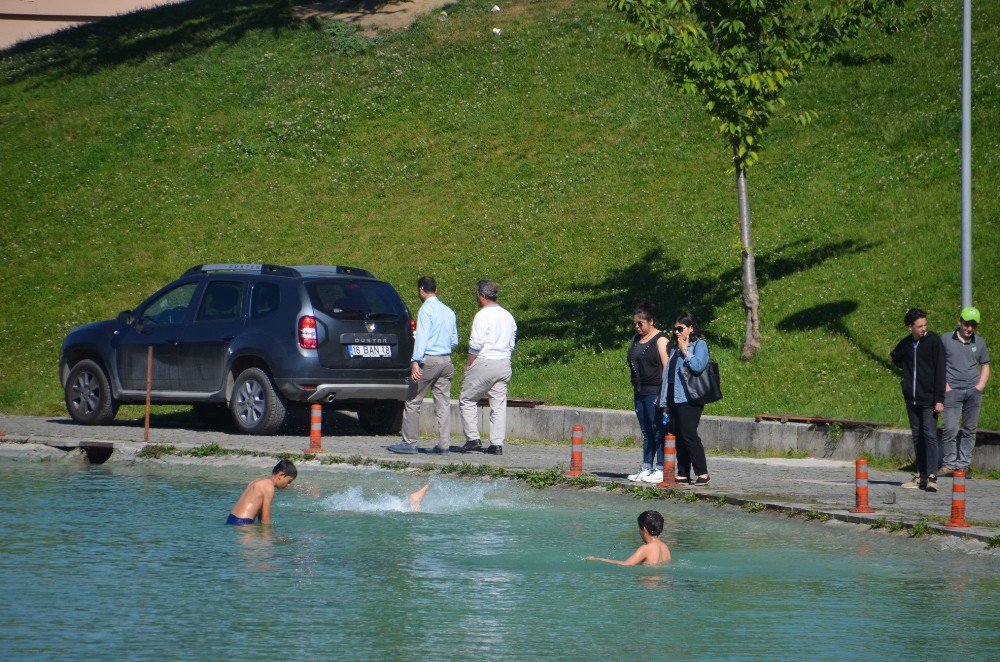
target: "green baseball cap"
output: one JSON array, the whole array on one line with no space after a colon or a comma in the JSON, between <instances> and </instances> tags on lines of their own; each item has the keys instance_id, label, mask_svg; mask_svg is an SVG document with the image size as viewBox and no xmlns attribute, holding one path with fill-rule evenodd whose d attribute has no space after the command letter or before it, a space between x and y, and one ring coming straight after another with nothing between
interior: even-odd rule
<instances>
[{"instance_id":1,"label":"green baseball cap","mask_svg":"<svg viewBox=\"0 0 1000 662\"><path fill-rule=\"evenodd\" d=\"M972 321L980 324L981 318L980 311L975 307L969 306L963 308L960 313L960 319L966 321Z\"/></svg>"}]
</instances>

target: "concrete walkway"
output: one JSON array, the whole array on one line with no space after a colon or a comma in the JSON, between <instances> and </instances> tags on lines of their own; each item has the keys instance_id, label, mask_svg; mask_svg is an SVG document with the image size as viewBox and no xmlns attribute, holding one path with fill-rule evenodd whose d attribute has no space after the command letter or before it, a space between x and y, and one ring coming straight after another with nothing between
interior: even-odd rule
<instances>
[{"instance_id":1,"label":"concrete walkway","mask_svg":"<svg viewBox=\"0 0 1000 662\"><path fill-rule=\"evenodd\" d=\"M826 459L748 458L710 455L708 459L712 480L705 488L680 487L678 491L716 502L721 498L736 507L759 503L771 509L802 513L813 512L846 521L870 524L879 518L912 525L926 518L931 527L943 533L988 540L1000 534L1000 481L984 479L967 480L967 520L977 525L964 530L940 526L950 518L952 480L941 479L938 494L899 487L910 475L901 471L870 471L870 505L877 511L871 515L854 515L847 511L855 505L853 462ZM513 469L549 470L558 467L569 468L570 442L508 442L503 456L453 452L447 456L390 454L386 449L396 438L364 436L350 416L336 413L325 420L322 445L327 454L345 458L358 456L378 461L407 461L413 466L459 463L482 464ZM132 455L142 446L143 430L140 422L123 421L107 427L77 426L68 419L0 415L0 455L47 457L90 441L110 442L118 453ZM176 423L169 417L154 417L151 443L170 444L182 449L215 442L225 448L271 453L287 452L300 453L309 445L305 426L300 434L263 437L238 435L219 429L204 429ZM601 480L627 483L624 476L637 470L642 451L634 447L588 446L584 443L584 470Z\"/></svg>"}]
</instances>

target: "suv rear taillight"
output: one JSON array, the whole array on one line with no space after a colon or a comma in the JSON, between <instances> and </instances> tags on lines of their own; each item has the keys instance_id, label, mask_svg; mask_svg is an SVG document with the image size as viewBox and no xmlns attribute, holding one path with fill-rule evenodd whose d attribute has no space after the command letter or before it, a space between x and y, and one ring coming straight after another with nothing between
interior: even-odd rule
<instances>
[{"instance_id":1,"label":"suv rear taillight","mask_svg":"<svg viewBox=\"0 0 1000 662\"><path fill-rule=\"evenodd\" d=\"M298 330L298 341L301 348L306 349L317 349L317 340L316 319L312 316L304 316L299 319Z\"/></svg>"},{"instance_id":2,"label":"suv rear taillight","mask_svg":"<svg viewBox=\"0 0 1000 662\"><path fill-rule=\"evenodd\" d=\"M412 336L415 340L415 334L417 323L415 319L411 318L409 324Z\"/></svg>"}]
</instances>

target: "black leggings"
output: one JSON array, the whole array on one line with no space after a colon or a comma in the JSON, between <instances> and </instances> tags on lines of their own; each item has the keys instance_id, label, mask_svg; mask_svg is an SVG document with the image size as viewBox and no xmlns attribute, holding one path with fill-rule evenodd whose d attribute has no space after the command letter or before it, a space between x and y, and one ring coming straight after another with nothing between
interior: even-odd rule
<instances>
[{"instance_id":1,"label":"black leggings","mask_svg":"<svg viewBox=\"0 0 1000 662\"><path fill-rule=\"evenodd\" d=\"M676 437L676 449L678 469L678 476L689 477L692 468L695 476L708 474L707 461L704 448L698 432L698 428L703 410L703 406L686 403L670 403L670 425Z\"/></svg>"}]
</instances>

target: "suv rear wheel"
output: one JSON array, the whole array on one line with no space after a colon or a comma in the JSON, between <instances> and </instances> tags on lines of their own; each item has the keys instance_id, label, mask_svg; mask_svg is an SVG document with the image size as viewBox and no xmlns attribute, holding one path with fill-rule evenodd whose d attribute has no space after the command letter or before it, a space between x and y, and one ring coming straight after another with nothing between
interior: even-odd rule
<instances>
[{"instance_id":1,"label":"suv rear wheel","mask_svg":"<svg viewBox=\"0 0 1000 662\"><path fill-rule=\"evenodd\" d=\"M89 425L99 425L108 423L115 418L119 405L112 395L109 383L104 371L96 362L86 359L75 364L70 373L65 388L65 401L67 409L74 421Z\"/></svg>"},{"instance_id":2,"label":"suv rear wheel","mask_svg":"<svg viewBox=\"0 0 1000 662\"><path fill-rule=\"evenodd\" d=\"M370 405L358 408L358 419L361 426L368 434L381 435L390 435L399 434L401 430L404 405L402 401L391 400L373 401Z\"/></svg>"},{"instance_id":3,"label":"suv rear wheel","mask_svg":"<svg viewBox=\"0 0 1000 662\"><path fill-rule=\"evenodd\" d=\"M265 435L275 433L283 422L286 414L286 404L274 386L269 376L264 370L255 367L244 370L237 378L230 401L230 410L233 421L238 430L244 433Z\"/></svg>"}]
</instances>

